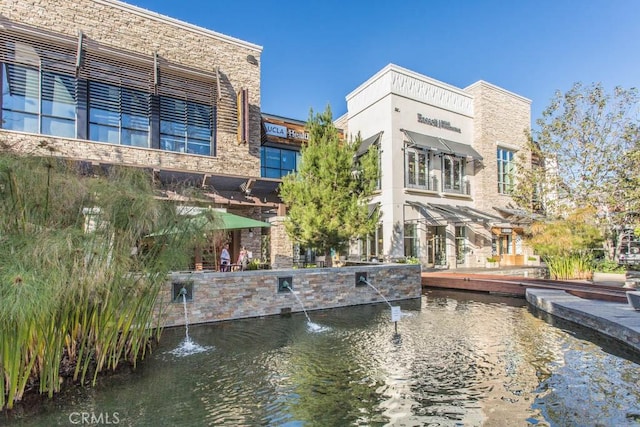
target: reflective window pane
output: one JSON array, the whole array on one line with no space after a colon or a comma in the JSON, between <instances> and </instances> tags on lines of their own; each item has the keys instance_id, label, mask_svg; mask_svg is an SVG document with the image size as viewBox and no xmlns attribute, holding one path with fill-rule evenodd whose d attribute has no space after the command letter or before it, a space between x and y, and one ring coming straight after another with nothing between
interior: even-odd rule
<instances>
[{"instance_id":1,"label":"reflective window pane","mask_svg":"<svg viewBox=\"0 0 640 427\"><path fill-rule=\"evenodd\" d=\"M71 138L75 138L75 121L73 120L49 117L42 117L42 126L41 133L47 135Z\"/></svg>"},{"instance_id":2,"label":"reflective window pane","mask_svg":"<svg viewBox=\"0 0 640 427\"><path fill-rule=\"evenodd\" d=\"M26 132L39 133L39 119L37 115L8 111L3 111L3 128L6 129Z\"/></svg>"},{"instance_id":3,"label":"reflective window pane","mask_svg":"<svg viewBox=\"0 0 640 427\"><path fill-rule=\"evenodd\" d=\"M94 141L110 143L119 144L120 130L116 127L105 126L96 124L90 124L89 138Z\"/></svg>"}]
</instances>

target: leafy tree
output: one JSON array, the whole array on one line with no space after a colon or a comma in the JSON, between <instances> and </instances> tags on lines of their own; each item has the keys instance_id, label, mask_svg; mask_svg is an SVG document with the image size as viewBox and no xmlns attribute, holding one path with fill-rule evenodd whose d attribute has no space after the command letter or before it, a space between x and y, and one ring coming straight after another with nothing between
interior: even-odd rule
<instances>
[{"instance_id":1,"label":"leafy tree","mask_svg":"<svg viewBox=\"0 0 640 427\"><path fill-rule=\"evenodd\" d=\"M378 213L370 214L368 206L372 193L376 186L379 174L377 147L372 146L362 157L356 158L356 153L361 141L359 135L354 141L343 141L333 123L331 110L328 105L324 112L314 115L312 109L306 126L309 133L308 143L301 149L301 164L298 172L284 176L280 191L281 196L288 208L288 216L285 225L288 235L296 242L304 246L313 247L328 255L331 249L340 250L345 248L349 239L374 232L378 222ZM329 256L326 261L331 262Z\"/></svg>"},{"instance_id":2,"label":"leafy tree","mask_svg":"<svg viewBox=\"0 0 640 427\"><path fill-rule=\"evenodd\" d=\"M548 107L537 121L537 129L531 133L530 144L534 159L539 159L539 167L522 167L523 159L519 159L518 178L513 197L521 207L529 209L539 208L542 201L546 214L555 217L565 217L574 210L589 207L596 207L594 215L586 220L603 228L610 250L614 247L615 232L628 222L629 209L638 204L638 149L639 127L638 91L634 88L628 89L617 87L609 95L600 83L587 86L577 83L566 93L557 92Z\"/></svg>"},{"instance_id":3,"label":"leafy tree","mask_svg":"<svg viewBox=\"0 0 640 427\"><path fill-rule=\"evenodd\" d=\"M640 138L636 138L635 145L624 157L617 172L618 181L623 197L619 202L617 209L623 213L621 220L626 222L630 226L634 227L636 236L640 238Z\"/></svg>"},{"instance_id":4,"label":"leafy tree","mask_svg":"<svg viewBox=\"0 0 640 427\"><path fill-rule=\"evenodd\" d=\"M539 254L544 257L553 256L567 256L599 247L602 242L602 234L598 228L589 224L589 218L593 217L594 211L593 207L576 210L565 219L545 222L537 222L532 225L530 230L531 236L528 242L534 249Z\"/></svg>"},{"instance_id":5,"label":"leafy tree","mask_svg":"<svg viewBox=\"0 0 640 427\"><path fill-rule=\"evenodd\" d=\"M594 216L594 209L590 207L576 210L565 219L543 222L537 222L532 225L528 242L544 260L549 270L551 277L557 279L580 279L589 277L593 269L593 250L602 244L602 234L600 229L589 223L589 218Z\"/></svg>"}]
</instances>

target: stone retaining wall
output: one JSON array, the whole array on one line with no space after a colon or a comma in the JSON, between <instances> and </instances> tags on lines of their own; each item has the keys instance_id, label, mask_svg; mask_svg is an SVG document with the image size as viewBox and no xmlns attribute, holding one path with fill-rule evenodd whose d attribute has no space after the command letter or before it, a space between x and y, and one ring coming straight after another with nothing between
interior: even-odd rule
<instances>
[{"instance_id":1,"label":"stone retaining wall","mask_svg":"<svg viewBox=\"0 0 640 427\"><path fill-rule=\"evenodd\" d=\"M161 324L168 327L184 325L184 308L179 291L184 286L187 291L187 311L190 324L212 322L303 311L302 306L290 291L278 286L285 280L290 284L307 311L373 303L385 302L383 298L371 287L361 282L356 286L357 279L365 272L368 281L389 301L419 298L421 294L421 269L419 265L387 264L378 266L368 266L281 270L264 270L237 272L175 272L160 296L158 309L162 311Z\"/></svg>"},{"instance_id":2,"label":"stone retaining wall","mask_svg":"<svg viewBox=\"0 0 640 427\"><path fill-rule=\"evenodd\" d=\"M634 310L627 304L593 300L586 300L569 294L564 291L528 288L526 292L526 299L529 304L538 309L557 317L583 326L623 342L636 351L640 352L640 313Z\"/></svg>"}]
</instances>

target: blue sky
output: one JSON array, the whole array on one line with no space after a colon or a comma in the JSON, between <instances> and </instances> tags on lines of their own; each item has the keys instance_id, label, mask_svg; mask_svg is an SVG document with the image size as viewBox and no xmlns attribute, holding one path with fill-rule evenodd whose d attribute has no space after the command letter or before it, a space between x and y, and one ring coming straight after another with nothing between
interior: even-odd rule
<instances>
[{"instance_id":1,"label":"blue sky","mask_svg":"<svg viewBox=\"0 0 640 427\"><path fill-rule=\"evenodd\" d=\"M261 46L261 111L305 121L311 109L321 112L329 103L335 119L346 112L345 96L387 64L392 63L455 86L463 88L479 80L484 80L530 99L532 103L532 126L548 104L556 90L567 91L577 81L587 84L602 82L609 91L617 85L627 88L640 86L640 0L451 0L429 1L407 0L325 0L321 1L263 0L126 0L131 4Z\"/></svg>"}]
</instances>

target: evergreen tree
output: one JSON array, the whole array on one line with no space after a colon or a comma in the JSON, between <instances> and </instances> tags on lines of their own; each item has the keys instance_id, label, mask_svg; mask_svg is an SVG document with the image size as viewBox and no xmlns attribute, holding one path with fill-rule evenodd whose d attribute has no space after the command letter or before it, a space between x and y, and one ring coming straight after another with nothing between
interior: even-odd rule
<instances>
[{"instance_id":1,"label":"evergreen tree","mask_svg":"<svg viewBox=\"0 0 640 427\"><path fill-rule=\"evenodd\" d=\"M311 110L307 126L309 137L308 141L301 151L301 163L298 171L284 177L280 190L281 196L288 208L288 216L285 225L288 234L293 241L307 247L315 248L326 256L327 262L331 263L329 255L331 249L339 251L346 247L350 239L369 234L374 232L378 222L378 213L370 214L368 203L377 184L379 172L377 147L371 146L363 156L355 157L361 142L360 135L353 141L342 140L338 131L333 123L331 110L328 105L324 112L314 115Z\"/></svg>"}]
</instances>

